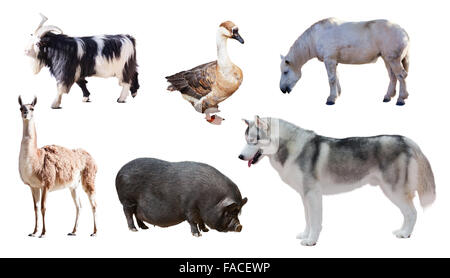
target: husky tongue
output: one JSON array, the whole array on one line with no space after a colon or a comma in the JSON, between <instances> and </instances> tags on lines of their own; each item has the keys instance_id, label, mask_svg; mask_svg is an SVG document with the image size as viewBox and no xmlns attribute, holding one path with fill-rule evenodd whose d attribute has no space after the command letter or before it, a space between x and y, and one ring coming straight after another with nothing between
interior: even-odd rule
<instances>
[{"instance_id":1,"label":"husky tongue","mask_svg":"<svg viewBox=\"0 0 450 278\"><path fill-rule=\"evenodd\" d=\"M253 162L253 158L249 160L248 163L248 167L252 167L251 166Z\"/></svg>"}]
</instances>

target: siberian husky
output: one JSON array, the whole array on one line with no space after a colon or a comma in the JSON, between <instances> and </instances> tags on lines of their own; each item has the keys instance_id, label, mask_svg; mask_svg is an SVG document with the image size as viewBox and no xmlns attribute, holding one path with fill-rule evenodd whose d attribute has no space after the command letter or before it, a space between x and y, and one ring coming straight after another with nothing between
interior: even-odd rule
<instances>
[{"instance_id":1,"label":"siberian husky","mask_svg":"<svg viewBox=\"0 0 450 278\"><path fill-rule=\"evenodd\" d=\"M244 120L248 126L245 132L246 144L238 158L248 161L248 166L255 164L265 156L269 158L271 164L278 172L282 180L289 185L301 195L305 211L306 227L303 233L299 234L297 238L302 239L302 245L315 246L322 228L322 195L335 194L350 191L367 184L379 185L386 196L390 200L399 208L404 217L403 227L393 233L399 238L409 238L415 225L417 213L413 201L414 195L417 190L422 207L431 205L435 199L435 184L432 169L427 159L416 144L411 140L405 137L396 135L383 135L371 137L357 137L341 139L336 139L317 135L312 131L303 129L283 120L270 118L261 118L256 116L254 121Z\"/></svg>"}]
</instances>

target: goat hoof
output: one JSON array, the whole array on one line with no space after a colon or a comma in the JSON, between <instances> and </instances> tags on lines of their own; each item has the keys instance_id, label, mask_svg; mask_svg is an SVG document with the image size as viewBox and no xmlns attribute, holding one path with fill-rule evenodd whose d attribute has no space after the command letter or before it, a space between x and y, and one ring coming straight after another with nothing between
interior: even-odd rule
<instances>
[{"instance_id":1,"label":"goat hoof","mask_svg":"<svg viewBox=\"0 0 450 278\"><path fill-rule=\"evenodd\" d=\"M93 237L97 237L95 236L98 234L94 233L89 236Z\"/></svg>"},{"instance_id":2,"label":"goat hoof","mask_svg":"<svg viewBox=\"0 0 450 278\"><path fill-rule=\"evenodd\" d=\"M41 238L45 238L45 234L42 234L38 237Z\"/></svg>"},{"instance_id":3,"label":"goat hoof","mask_svg":"<svg viewBox=\"0 0 450 278\"><path fill-rule=\"evenodd\" d=\"M69 233L66 235L71 236L76 236L76 233Z\"/></svg>"},{"instance_id":4,"label":"goat hoof","mask_svg":"<svg viewBox=\"0 0 450 278\"><path fill-rule=\"evenodd\" d=\"M50 108L55 109L62 109L62 107L61 106L55 107L57 106L53 107L53 106Z\"/></svg>"},{"instance_id":5,"label":"goat hoof","mask_svg":"<svg viewBox=\"0 0 450 278\"><path fill-rule=\"evenodd\" d=\"M398 100L396 104L397 106L401 106L405 105L405 101L403 100Z\"/></svg>"},{"instance_id":6,"label":"goat hoof","mask_svg":"<svg viewBox=\"0 0 450 278\"><path fill-rule=\"evenodd\" d=\"M333 101L328 101L327 100L326 105L333 105L336 103Z\"/></svg>"},{"instance_id":7,"label":"goat hoof","mask_svg":"<svg viewBox=\"0 0 450 278\"><path fill-rule=\"evenodd\" d=\"M36 234L32 233L27 235L30 237L36 237Z\"/></svg>"},{"instance_id":8,"label":"goat hoof","mask_svg":"<svg viewBox=\"0 0 450 278\"><path fill-rule=\"evenodd\" d=\"M86 103L91 102L89 98L90 97L83 97L82 101Z\"/></svg>"},{"instance_id":9,"label":"goat hoof","mask_svg":"<svg viewBox=\"0 0 450 278\"><path fill-rule=\"evenodd\" d=\"M137 93L132 93L131 95L134 99L136 97Z\"/></svg>"},{"instance_id":10,"label":"goat hoof","mask_svg":"<svg viewBox=\"0 0 450 278\"><path fill-rule=\"evenodd\" d=\"M125 100L121 100L120 98L116 100L118 101L116 102L121 103L125 103Z\"/></svg>"}]
</instances>

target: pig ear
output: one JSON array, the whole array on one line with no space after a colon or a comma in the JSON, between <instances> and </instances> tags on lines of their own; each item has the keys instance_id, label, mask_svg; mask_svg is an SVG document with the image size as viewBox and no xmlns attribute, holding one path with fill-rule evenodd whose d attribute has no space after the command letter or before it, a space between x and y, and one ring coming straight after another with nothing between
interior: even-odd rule
<instances>
[{"instance_id":1,"label":"pig ear","mask_svg":"<svg viewBox=\"0 0 450 278\"><path fill-rule=\"evenodd\" d=\"M241 207L237 203L233 203L225 207L224 211L228 214L239 213Z\"/></svg>"},{"instance_id":2,"label":"pig ear","mask_svg":"<svg viewBox=\"0 0 450 278\"><path fill-rule=\"evenodd\" d=\"M240 206L242 207L247 203L248 199L246 197L244 198L243 198L241 203Z\"/></svg>"}]
</instances>

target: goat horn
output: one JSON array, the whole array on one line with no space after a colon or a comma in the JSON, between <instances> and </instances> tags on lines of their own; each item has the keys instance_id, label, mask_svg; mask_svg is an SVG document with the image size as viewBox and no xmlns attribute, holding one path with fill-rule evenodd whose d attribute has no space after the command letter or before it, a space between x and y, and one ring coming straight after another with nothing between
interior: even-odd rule
<instances>
[{"instance_id":1,"label":"goat horn","mask_svg":"<svg viewBox=\"0 0 450 278\"><path fill-rule=\"evenodd\" d=\"M46 16L41 13L38 14L41 16L41 21L38 26L35 32L39 30L48 19Z\"/></svg>"},{"instance_id":2,"label":"goat horn","mask_svg":"<svg viewBox=\"0 0 450 278\"><path fill-rule=\"evenodd\" d=\"M53 25L49 25L45 26L42 26L36 33L37 37L41 37L47 33L52 31L56 31L60 33L61 34L63 34L63 32L60 28Z\"/></svg>"}]
</instances>

